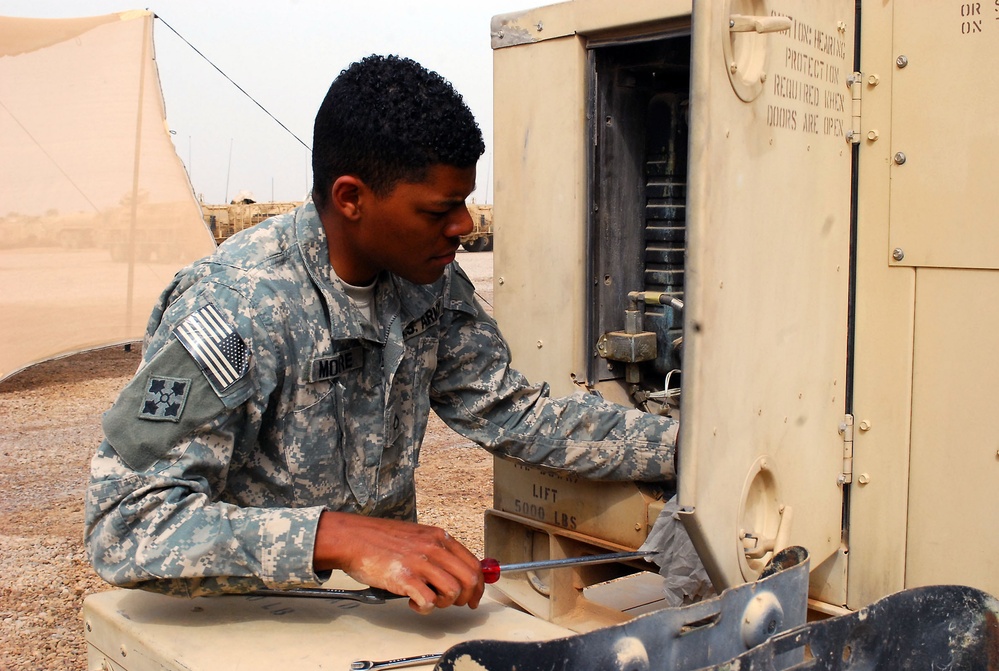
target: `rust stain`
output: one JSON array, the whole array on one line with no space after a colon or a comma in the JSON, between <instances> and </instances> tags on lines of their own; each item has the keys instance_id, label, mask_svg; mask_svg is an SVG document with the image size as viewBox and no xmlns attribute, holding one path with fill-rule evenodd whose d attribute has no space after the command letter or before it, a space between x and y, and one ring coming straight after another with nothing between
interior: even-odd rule
<instances>
[{"instance_id":1,"label":"rust stain","mask_svg":"<svg viewBox=\"0 0 999 671\"><path fill-rule=\"evenodd\" d=\"M986 610L985 615L985 623L984 640L987 662L987 671L999 671L999 618L995 612L991 610Z\"/></svg>"}]
</instances>

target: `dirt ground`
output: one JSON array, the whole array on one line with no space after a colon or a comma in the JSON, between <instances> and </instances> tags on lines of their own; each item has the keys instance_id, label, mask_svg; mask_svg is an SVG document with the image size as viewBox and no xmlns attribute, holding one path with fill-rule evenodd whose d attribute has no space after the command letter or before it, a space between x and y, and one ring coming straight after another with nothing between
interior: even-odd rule
<instances>
[{"instance_id":1,"label":"dirt ground","mask_svg":"<svg viewBox=\"0 0 999 671\"><path fill-rule=\"evenodd\" d=\"M80 611L86 595L111 588L97 577L86 560L82 542L84 493L91 455L101 440L100 414L110 406L139 363L138 348L113 347L36 365L0 383L0 560L0 671L44 669L82 671L86 668L86 650ZM445 528L477 555L482 556L482 511L491 504L492 486L491 458L432 416L423 448L417 478L420 521ZM492 253L459 253L458 260L472 280L488 310L492 302Z\"/></svg>"}]
</instances>

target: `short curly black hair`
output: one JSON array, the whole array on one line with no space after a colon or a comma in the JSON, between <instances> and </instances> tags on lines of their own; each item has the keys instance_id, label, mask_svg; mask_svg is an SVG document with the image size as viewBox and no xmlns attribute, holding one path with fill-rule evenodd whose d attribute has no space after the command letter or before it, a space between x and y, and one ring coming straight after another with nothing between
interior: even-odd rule
<instances>
[{"instance_id":1,"label":"short curly black hair","mask_svg":"<svg viewBox=\"0 0 999 671\"><path fill-rule=\"evenodd\" d=\"M441 164L461 168L473 167L485 150L482 134L469 108L447 80L406 57L372 55L350 65L333 82L316 116L313 146L313 199L321 211L325 208L333 182L342 175L355 175L379 195L389 192L400 181L422 181L431 166Z\"/></svg>"}]
</instances>

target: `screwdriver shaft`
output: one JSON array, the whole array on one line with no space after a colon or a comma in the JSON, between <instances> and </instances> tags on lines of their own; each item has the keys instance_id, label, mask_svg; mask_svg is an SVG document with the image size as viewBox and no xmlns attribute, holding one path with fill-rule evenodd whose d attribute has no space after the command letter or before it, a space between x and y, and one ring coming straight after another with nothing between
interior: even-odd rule
<instances>
[{"instance_id":1,"label":"screwdriver shaft","mask_svg":"<svg viewBox=\"0 0 999 671\"><path fill-rule=\"evenodd\" d=\"M635 559L655 554L655 551L633 551L616 553L594 555L572 558L533 561L520 563L500 564L500 573L512 573L574 566L591 565L624 561Z\"/></svg>"}]
</instances>

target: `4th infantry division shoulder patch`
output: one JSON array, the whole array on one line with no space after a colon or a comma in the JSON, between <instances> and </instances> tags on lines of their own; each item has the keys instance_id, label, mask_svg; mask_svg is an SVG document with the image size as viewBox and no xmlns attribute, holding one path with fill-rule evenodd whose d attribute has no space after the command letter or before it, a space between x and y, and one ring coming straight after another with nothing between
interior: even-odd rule
<instances>
[{"instance_id":1,"label":"4th infantry division shoulder patch","mask_svg":"<svg viewBox=\"0 0 999 671\"><path fill-rule=\"evenodd\" d=\"M140 418L154 420L179 422L182 413L187 400L190 388L191 380L185 379L150 376L146 383L144 400L139 414Z\"/></svg>"}]
</instances>

